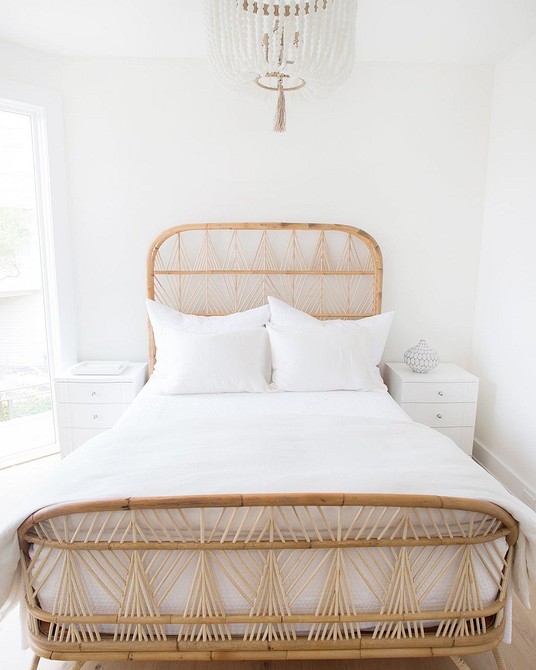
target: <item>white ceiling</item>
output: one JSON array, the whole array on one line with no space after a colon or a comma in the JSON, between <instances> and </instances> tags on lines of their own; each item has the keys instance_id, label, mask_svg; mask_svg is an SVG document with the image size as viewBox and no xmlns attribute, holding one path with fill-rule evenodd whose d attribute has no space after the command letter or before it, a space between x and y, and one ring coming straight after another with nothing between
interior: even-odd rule
<instances>
[{"instance_id":1,"label":"white ceiling","mask_svg":"<svg viewBox=\"0 0 536 670\"><path fill-rule=\"evenodd\" d=\"M49 53L65 56L114 57L205 57L202 0L0 0L0 38ZM536 31L536 0L359 0L357 31L357 59L364 61L455 63L494 63Z\"/></svg>"}]
</instances>

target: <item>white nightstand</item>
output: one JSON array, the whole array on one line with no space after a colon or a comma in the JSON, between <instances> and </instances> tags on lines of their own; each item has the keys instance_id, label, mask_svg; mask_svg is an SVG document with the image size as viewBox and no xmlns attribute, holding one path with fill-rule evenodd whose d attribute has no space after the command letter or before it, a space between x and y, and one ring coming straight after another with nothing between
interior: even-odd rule
<instances>
[{"instance_id":1,"label":"white nightstand","mask_svg":"<svg viewBox=\"0 0 536 670\"><path fill-rule=\"evenodd\" d=\"M405 363L386 363L384 378L391 395L410 417L416 421L427 425L450 437L461 449L470 455L472 455L478 391L478 378L454 364L441 363L433 370L424 374L412 372Z\"/></svg>"},{"instance_id":2,"label":"white nightstand","mask_svg":"<svg viewBox=\"0 0 536 670\"><path fill-rule=\"evenodd\" d=\"M147 363L132 363L121 375L75 375L69 371L55 380L59 437L62 458L63 457L94 436L113 426L145 384L147 372Z\"/></svg>"}]
</instances>

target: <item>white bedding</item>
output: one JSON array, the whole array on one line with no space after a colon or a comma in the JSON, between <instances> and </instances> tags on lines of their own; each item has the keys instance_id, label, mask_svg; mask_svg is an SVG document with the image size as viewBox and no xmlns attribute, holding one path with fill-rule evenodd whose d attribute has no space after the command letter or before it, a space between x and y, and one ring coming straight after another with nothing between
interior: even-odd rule
<instances>
[{"instance_id":1,"label":"white bedding","mask_svg":"<svg viewBox=\"0 0 536 670\"><path fill-rule=\"evenodd\" d=\"M337 492L424 494L466 497L491 501L507 509L520 523L521 532L514 573L516 590L527 604L529 576L536 580L536 514L515 498L446 437L429 428L412 422L385 392L358 392L227 394L208 396L168 396L159 394L161 381L154 377L114 428L91 440L70 455L19 510L15 511L0 530L0 604L8 603L10 591L14 596L19 555L15 528L33 511L48 504L68 501L140 496L169 496L232 493Z\"/></svg>"},{"instance_id":2,"label":"white bedding","mask_svg":"<svg viewBox=\"0 0 536 670\"><path fill-rule=\"evenodd\" d=\"M256 417L265 416L314 415L333 416L338 415L404 421L412 421L388 393L379 390L368 392L344 391L308 392L285 392L274 390L267 393L235 393L188 395L166 395L166 380L155 373L144 387L134 402L116 425L115 429L125 426L141 428L150 423L154 430L158 430L160 420L166 421L170 418L179 421L186 418L205 417L225 417L230 418L247 416Z\"/></svg>"}]
</instances>

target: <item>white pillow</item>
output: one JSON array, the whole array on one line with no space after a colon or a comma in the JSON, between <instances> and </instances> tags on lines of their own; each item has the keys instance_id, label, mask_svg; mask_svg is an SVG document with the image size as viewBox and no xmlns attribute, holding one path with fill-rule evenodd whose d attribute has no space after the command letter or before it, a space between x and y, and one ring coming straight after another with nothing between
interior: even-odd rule
<instances>
[{"instance_id":1,"label":"white pillow","mask_svg":"<svg viewBox=\"0 0 536 670\"><path fill-rule=\"evenodd\" d=\"M367 343L368 337L365 330L340 330L320 328L299 329L273 325L269 323L267 327L271 345L273 373L273 386L284 391L370 390L376 387L371 372Z\"/></svg>"},{"instance_id":2,"label":"white pillow","mask_svg":"<svg viewBox=\"0 0 536 670\"><path fill-rule=\"evenodd\" d=\"M223 316L201 316L182 313L163 304L147 299L146 301L149 318L153 329L157 354L158 368L164 372L168 364L165 346L164 329L169 328L192 333L220 333L257 328L266 324L270 317L270 309L268 304L257 308Z\"/></svg>"},{"instance_id":3,"label":"white pillow","mask_svg":"<svg viewBox=\"0 0 536 670\"><path fill-rule=\"evenodd\" d=\"M195 334L168 328L164 330L166 353L168 361L165 373L168 385L168 393L175 394L223 393L240 392L264 392L270 389L271 363L269 338L264 326L255 329L216 334Z\"/></svg>"},{"instance_id":4,"label":"white pillow","mask_svg":"<svg viewBox=\"0 0 536 670\"><path fill-rule=\"evenodd\" d=\"M350 331L362 330L368 334L368 344L369 360L373 369L372 374L376 388L386 389L377 366L380 364L387 341L393 318L395 312L389 312L370 317L353 320L319 320L304 312L295 308L276 298L269 296L268 300L271 314L270 323L276 326L292 327L306 329L322 329Z\"/></svg>"}]
</instances>

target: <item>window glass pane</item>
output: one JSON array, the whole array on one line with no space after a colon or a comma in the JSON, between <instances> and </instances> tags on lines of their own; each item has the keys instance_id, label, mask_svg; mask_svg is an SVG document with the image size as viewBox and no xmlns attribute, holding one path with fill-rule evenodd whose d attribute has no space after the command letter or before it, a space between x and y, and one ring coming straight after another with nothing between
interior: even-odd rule
<instances>
[{"instance_id":1,"label":"window glass pane","mask_svg":"<svg viewBox=\"0 0 536 670\"><path fill-rule=\"evenodd\" d=\"M34 457L35 450L56 443L53 418L40 255L39 232L36 205L35 171L31 119L28 115L0 110L0 466Z\"/></svg>"}]
</instances>

